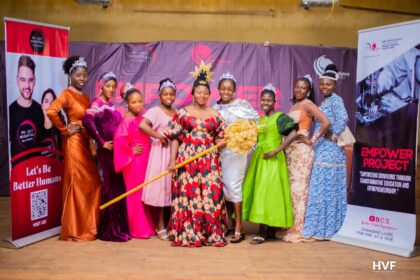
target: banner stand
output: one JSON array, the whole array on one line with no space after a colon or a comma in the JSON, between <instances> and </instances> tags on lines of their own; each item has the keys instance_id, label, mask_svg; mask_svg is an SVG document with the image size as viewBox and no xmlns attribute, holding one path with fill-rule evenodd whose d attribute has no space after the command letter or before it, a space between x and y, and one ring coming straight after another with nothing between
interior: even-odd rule
<instances>
[{"instance_id":1,"label":"banner stand","mask_svg":"<svg viewBox=\"0 0 420 280\"><path fill-rule=\"evenodd\" d=\"M5 58L7 101L9 127L10 191L12 232L9 241L15 248L20 248L58 234L60 230L62 209L63 163L63 155L61 151L61 139L59 131L47 122L46 112L52 102L67 85L68 80L62 69L62 64L68 56L68 27L4 17L5 33Z\"/></svg>"},{"instance_id":2,"label":"banner stand","mask_svg":"<svg viewBox=\"0 0 420 280\"><path fill-rule=\"evenodd\" d=\"M51 238L60 234L61 226L59 226L34 234L18 239L12 240L12 238L10 237L5 238L5 241L9 242L12 246L12 248L19 249L31 244L47 239Z\"/></svg>"},{"instance_id":3,"label":"banner stand","mask_svg":"<svg viewBox=\"0 0 420 280\"><path fill-rule=\"evenodd\" d=\"M331 240L333 241L353 246L379 251L395 255L406 257L411 257L411 256L413 252L413 248L405 248L389 246L382 244L377 243L373 243L369 241L365 241L360 239L343 236L336 236Z\"/></svg>"}]
</instances>

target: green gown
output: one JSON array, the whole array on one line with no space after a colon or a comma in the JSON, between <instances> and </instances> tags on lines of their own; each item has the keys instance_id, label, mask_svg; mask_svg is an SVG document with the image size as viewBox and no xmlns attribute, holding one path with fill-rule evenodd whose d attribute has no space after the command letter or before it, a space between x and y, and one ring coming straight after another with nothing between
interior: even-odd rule
<instances>
[{"instance_id":1,"label":"green gown","mask_svg":"<svg viewBox=\"0 0 420 280\"><path fill-rule=\"evenodd\" d=\"M289 134L296 127L291 118L281 112L277 112L269 117L262 117L257 124L258 132L258 142L249 164L246 176L243 185L243 199L242 214L243 220L275 227L280 227L285 228L293 226L293 211L288 172L285 156L283 151L279 152L276 156L266 160L263 159L264 154L277 148L282 142L283 135Z\"/></svg>"}]
</instances>

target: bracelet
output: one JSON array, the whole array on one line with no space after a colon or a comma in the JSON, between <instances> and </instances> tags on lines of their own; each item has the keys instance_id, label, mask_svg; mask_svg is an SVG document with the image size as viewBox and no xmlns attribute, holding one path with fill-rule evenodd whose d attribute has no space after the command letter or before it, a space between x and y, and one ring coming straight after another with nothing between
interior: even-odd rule
<instances>
[{"instance_id":1,"label":"bracelet","mask_svg":"<svg viewBox=\"0 0 420 280\"><path fill-rule=\"evenodd\" d=\"M316 133L315 133L311 139L312 144L313 144L319 139L320 135L320 133L318 132Z\"/></svg>"}]
</instances>

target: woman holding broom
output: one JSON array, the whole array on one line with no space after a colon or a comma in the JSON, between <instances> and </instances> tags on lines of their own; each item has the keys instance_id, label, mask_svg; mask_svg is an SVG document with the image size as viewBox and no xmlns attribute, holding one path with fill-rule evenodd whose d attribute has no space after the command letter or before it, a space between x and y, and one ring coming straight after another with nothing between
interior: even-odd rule
<instances>
[{"instance_id":1,"label":"woman holding broom","mask_svg":"<svg viewBox=\"0 0 420 280\"><path fill-rule=\"evenodd\" d=\"M226 219L219 154L216 150L174 171L172 182L172 209L169 224L169 232L173 246L200 247L204 245L219 247L226 245L224 234L226 226ZM169 165L171 169L177 164L217 144L223 145L225 123L216 110L208 106L210 94L210 82L212 73L210 70L211 64L206 64L202 62L193 74L195 78L192 91L193 103L179 110L170 123L164 133L171 141L171 155Z\"/></svg>"}]
</instances>

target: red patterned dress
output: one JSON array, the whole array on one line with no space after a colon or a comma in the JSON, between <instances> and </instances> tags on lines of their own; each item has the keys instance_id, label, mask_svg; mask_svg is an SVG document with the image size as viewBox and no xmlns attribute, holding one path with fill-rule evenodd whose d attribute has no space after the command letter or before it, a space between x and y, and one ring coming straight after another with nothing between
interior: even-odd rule
<instances>
[{"instance_id":1,"label":"red patterned dress","mask_svg":"<svg viewBox=\"0 0 420 280\"><path fill-rule=\"evenodd\" d=\"M212 152L186 165L175 172L172 179L172 203L171 216L168 227L174 246L200 247L204 245L221 246L227 245L223 235L226 227L226 217L222 185L220 161L218 151ZM178 140L179 144L177 164L215 145L215 141L224 137L225 124L223 119L219 116L201 120L191 115L184 109L180 109L168 125L165 134L171 140Z\"/></svg>"}]
</instances>

